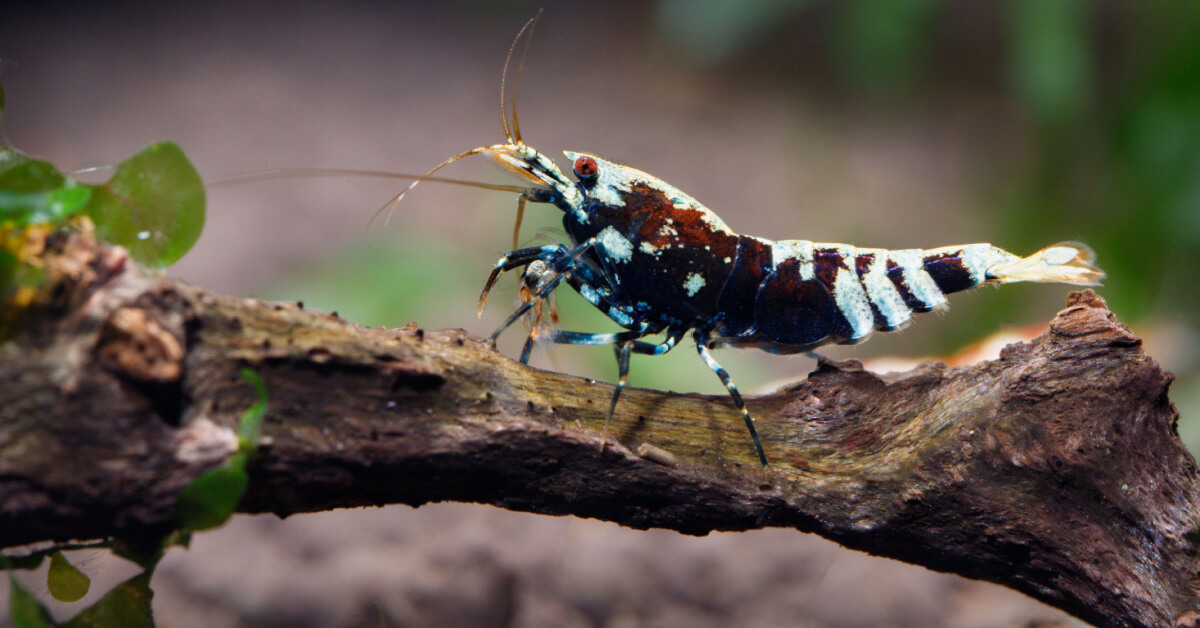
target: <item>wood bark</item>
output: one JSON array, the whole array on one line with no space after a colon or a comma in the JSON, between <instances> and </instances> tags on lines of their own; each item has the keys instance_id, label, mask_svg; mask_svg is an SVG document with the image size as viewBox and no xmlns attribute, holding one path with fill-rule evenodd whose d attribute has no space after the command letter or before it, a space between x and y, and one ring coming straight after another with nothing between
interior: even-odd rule
<instances>
[{"instance_id":1,"label":"wood bark","mask_svg":"<svg viewBox=\"0 0 1200 628\"><path fill-rule=\"evenodd\" d=\"M1141 343L1091 291L1073 294L1040 338L1005 348L1000 359L962 368L933 362L902 374L875 375L854 362L824 362L807 378L776 393L748 400L772 465L758 465L744 427L726 397L626 390L605 443L600 433L612 389L608 384L522 366L460 330L367 329L304 307L213 294L134 265L122 250L99 243L83 228L34 241L46 281L3 321L10 337L0 347L0 546L141 534L171 525L176 493L198 474L221 463L235 450L238 417L257 399L238 369L254 367L265 381L270 403L241 511L285 515L343 507L456 500L540 513L599 518L635 528L663 527L689 534L779 526L820 534L851 548L1010 586L1100 626L1196 626L1200 617L1199 503L1196 462L1177 438L1175 409L1166 395L1172 378L1142 351Z\"/></svg>"}]
</instances>

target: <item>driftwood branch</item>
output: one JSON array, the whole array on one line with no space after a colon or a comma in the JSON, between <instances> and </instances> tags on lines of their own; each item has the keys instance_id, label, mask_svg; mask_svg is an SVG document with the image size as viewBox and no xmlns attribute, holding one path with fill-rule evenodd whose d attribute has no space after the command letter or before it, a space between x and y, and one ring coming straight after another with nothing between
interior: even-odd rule
<instances>
[{"instance_id":1,"label":"driftwood branch","mask_svg":"<svg viewBox=\"0 0 1200 628\"><path fill-rule=\"evenodd\" d=\"M1101 626L1194 626L1199 616L1197 465L1176 436L1176 412L1166 395L1171 378L1141 351L1141 342L1090 292L1074 295L1040 338L1007 348L999 360L961 369L933 363L899 375L879 376L850 363L823 363L809 378L775 394L749 400L773 466L764 470L756 462L743 427L725 397L628 390L610 431L621 444L600 445L610 385L521 366L459 330L366 329L302 307L215 295L138 267L84 231L50 236L40 257L47 281L28 301L22 319L5 321L16 334L0 347L0 548L41 541L132 535L169 524L179 488L232 454L238 417L256 398L237 372L246 365L259 371L271 399L242 511L284 515L342 507L451 500L487 503L516 510L595 517L637 528L664 527L690 534L781 526L819 534L853 548L1012 587Z\"/></svg>"}]
</instances>

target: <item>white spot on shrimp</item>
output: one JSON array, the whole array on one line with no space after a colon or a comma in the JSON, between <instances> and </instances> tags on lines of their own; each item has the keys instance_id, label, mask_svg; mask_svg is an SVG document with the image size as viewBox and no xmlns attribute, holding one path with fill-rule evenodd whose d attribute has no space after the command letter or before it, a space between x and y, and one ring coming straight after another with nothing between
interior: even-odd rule
<instances>
[{"instance_id":1,"label":"white spot on shrimp","mask_svg":"<svg viewBox=\"0 0 1200 628\"><path fill-rule=\"evenodd\" d=\"M694 272L689 274L683 284L683 286L689 297L694 297L697 292L706 284L706 280L699 274Z\"/></svg>"},{"instance_id":2,"label":"white spot on shrimp","mask_svg":"<svg viewBox=\"0 0 1200 628\"><path fill-rule=\"evenodd\" d=\"M942 255L957 257L961 260L962 265L968 272L974 285L982 283L987 279L986 271L993 264L1003 259L1006 254L1009 259L1014 259L1014 257L988 244L972 244L961 246L950 246L926 250L922 253L926 258ZM998 252L1001 257L996 257Z\"/></svg>"},{"instance_id":3,"label":"white spot on shrimp","mask_svg":"<svg viewBox=\"0 0 1200 628\"><path fill-rule=\"evenodd\" d=\"M917 249L889 250L888 255L889 260L896 263L901 269L902 280L912 296L930 309L938 308L946 303L946 298L930 275L923 268L925 251Z\"/></svg>"},{"instance_id":4,"label":"white spot on shrimp","mask_svg":"<svg viewBox=\"0 0 1200 628\"><path fill-rule=\"evenodd\" d=\"M609 309L607 313L611 320L612 320L623 326L631 326L633 322L632 318L627 314L614 306Z\"/></svg>"},{"instance_id":5,"label":"white spot on shrimp","mask_svg":"<svg viewBox=\"0 0 1200 628\"><path fill-rule=\"evenodd\" d=\"M990 245L984 244L976 244L963 247L963 262L970 274L973 281L978 284L986 281L986 270L993 253L996 249Z\"/></svg>"},{"instance_id":6,"label":"white spot on shrimp","mask_svg":"<svg viewBox=\"0 0 1200 628\"><path fill-rule=\"evenodd\" d=\"M814 243L806 240L784 240L776 242L771 242L772 252L772 266L773 270L786 259L796 259L801 279L805 281L811 280L815 277L814 266Z\"/></svg>"},{"instance_id":7,"label":"white spot on shrimp","mask_svg":"<svg viewBox=\"0 0 1200 628\"><path fill-rule=\"evenodd\" d=\"M599 294L594 289L584 284L580 289L580 294L590 303L597 306L599 302Z\"/></svg>"},{"instance_id":8,"label":"white spot on shrimp","mask_svg":"<svg viewBox=\"0 0 1200 628\"><path fill-rule=\"evenodd\" d=\"M701 219L710 227L715 231L727 234L733 234L732 230L714 213L701 205L697 204L697 208L700 212Z\"/></svg>"},{"instance_id":9,"label":"white spot on shrimp","mask_svg":"<svg viewBox=\"0 0 1200 628\"><path fill-rule=\"evenodd\" d=\"M641 251L647 254L657 257L658 255L658 247L653 245L648 242L642 242L639 247Z\"/></svg>"},{"instance_id":10,"label":"white spot on shrimp","mask_svg":"<svg viewBox=\"0 0 1200 628\"><path fill-rule=\"evenodd\" d=\"M911 320L912 311L905 303L894 284L886 274L888 251L881 249L858 249L858 255L866 254L872 256L866 263L866 272L859 277L869 300L880 311L890 329L897 330Z\"/></svg>"},{"instance_id":11,"label":"white spot on shrimp","mask_svg":"<svg viewBox=\"0 0 1200 628\"><path fill-rule=\"evenodd\" d=\"M873 330L874 317L868 296L856 273L846 268L840 268L835 277L833 289L835 303L851 327L853 335L847 340L860 341L866 338ZM853 257L848 257L850 265L854 263Z\"/></svg>"},{"instance_id":12,"label":"white spot on shrimp","mask_svg":"<svg viewBox=\"0 0 1200 628\"><path fill-rule=\"evenodd\" d=\"M628 262L632 256L633 248L632 244L629 240L610 225L606 227L598 234L597 238L605 253L616 262Z\"/></svg>"}]
</instances>

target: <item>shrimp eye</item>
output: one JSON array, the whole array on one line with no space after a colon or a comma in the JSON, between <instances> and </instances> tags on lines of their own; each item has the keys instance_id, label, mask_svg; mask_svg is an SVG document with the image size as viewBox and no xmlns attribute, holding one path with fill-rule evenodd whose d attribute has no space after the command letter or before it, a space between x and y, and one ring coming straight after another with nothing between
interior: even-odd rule
<instances>
[{"instance_id":1,"label":"shrimp eye","mask_svg":"<svg viewBox=\"0 0 1200 628\"><path fill-rule=\"evenodd\" d=\"M578 178L586 180L595 179L599 174L598 166L594 158L587 156L580 156L574 163L574 173Z\"/></svg>"}]
</instances>

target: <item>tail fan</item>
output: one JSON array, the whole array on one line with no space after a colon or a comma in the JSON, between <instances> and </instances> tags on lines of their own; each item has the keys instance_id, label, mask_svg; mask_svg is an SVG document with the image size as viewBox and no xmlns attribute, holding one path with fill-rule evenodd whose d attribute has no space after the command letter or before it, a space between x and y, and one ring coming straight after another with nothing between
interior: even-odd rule
<instances>
[{"instance_id":1,"label":"tail fan","mask_svg":"<svg viewBox=\"0 0 1200 628\"><path fill-rule=\"evenodd\" d=\"M1027 257L999 263L986 270L989 283L1034 282L1061 283L1085 286L1099 285L1106 277L1105 273L1094 265L1095 255L1090 248L1083 244L1075 242L1063 242L1043 249Z\"/></svg>"}]
</instances>

